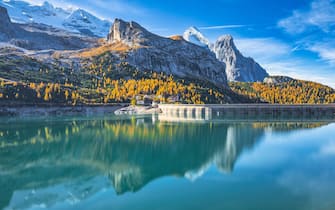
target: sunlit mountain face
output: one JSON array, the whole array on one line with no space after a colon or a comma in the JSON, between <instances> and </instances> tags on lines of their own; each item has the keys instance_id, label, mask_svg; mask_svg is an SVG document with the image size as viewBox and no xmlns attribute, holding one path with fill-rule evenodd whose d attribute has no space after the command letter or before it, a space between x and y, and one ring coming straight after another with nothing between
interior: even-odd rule
<instances>
[{"instance_id":1,"label":"sunlit mountain face","mask_svg":"<svg viewBox=\"0 0 335 210\"><path fill-rule=\"evenodd\" d=\"M35 207L55 208L61 203L71 205L76 205L91 199L105 191L113 191L115 196L121 198L129 193L136 194L145 191L147 185L156 180L160 180L166 177L176 177L194 182L201 181L214 167L222 177L234 175L234 168L240 157L246 152L254 150L270 132L281 133L286 133L296 130L322 126L328 123L301 123L297 122L289 123L224 122L211 123L203 121L176 123L159 119L155 116L149 117L111 118L76 118L44 120L39 119L31 120L29 124L22 120L4 120L0 125L0 183L2 187L0 203L2 207L25 209Z\"/></svg>"}]
</instances>

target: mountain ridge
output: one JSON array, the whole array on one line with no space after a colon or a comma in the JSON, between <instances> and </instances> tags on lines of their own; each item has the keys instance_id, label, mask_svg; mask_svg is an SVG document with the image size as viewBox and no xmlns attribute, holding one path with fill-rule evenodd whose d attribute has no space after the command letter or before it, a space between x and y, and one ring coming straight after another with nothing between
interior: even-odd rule
<instances>
[{"instance_id":1,"label":"mountain ridge","mask_svg":"<svg viewBox=\"0 0 335 210\"><path fill-rule=\"evenodd\" d=\"M81 49L87 47L91 47L96 44L96 40L86 37L80 36L66 32L68 31L56 30L56 29L46 25L36 24L24 24L12 23L10 19L6 9L0 6L0 15L1 19L0 32L0 42L6 42L15 46L29 50L44 50L48 49L61 50L70 50Z\"/></svg>"},{"instance_id":2,"label":"mountain ridge","mask_svg":"<svg viewBox=\"0 0 335 210\"><path fill-rule=\"evenodd\" d=\"M18 0L1 0L0 5L7 9L12 21L18 23L40 23L63 29L82 34L88 36L105 37L108 32L111 23L110 21L101 19L95 16L86 10L69 8L70 9L64 9L57 7L46 1L41 5L33 5L27 2Z\"/></svg>"},{"instance_id":3,"label":"mountain ridge","mask_svg":"<svg viewBox=\"0 0 335 210\"><path fill-rule=\"evenodd\" d=\"M190 77L208 80L218 85L227 86L227 81L225 73L225 65L216 59L214 53L211 52L202 47L195 45L184 40L172 40L172 39L159 36L148 31L139 24L133 21L127 22L116 18L108 36L107 41L110 44L121 42L131 47L131 51L128 55L126 61L135 66L139 66L143 69L152 69L158 72L162 72L175 75L182 77Z\"/></svg>"}]
</instances>

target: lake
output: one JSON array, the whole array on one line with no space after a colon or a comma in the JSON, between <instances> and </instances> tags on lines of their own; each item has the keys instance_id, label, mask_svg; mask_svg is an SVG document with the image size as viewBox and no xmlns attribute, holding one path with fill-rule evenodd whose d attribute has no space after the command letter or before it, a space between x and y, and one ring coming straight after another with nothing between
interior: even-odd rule
<instances>
[{"instance_id":1,"label":"lake","mask_svg":"<svg viewBox=\"0 0 335 210\"><path fill-rule=\"evenodd\" d=\"M66 209L165 210L177 209L240 210L250 209L259 210L285 209L304 210L324 210L335 209L335 124L330 119L244 119L186 120L173 121L153 114L153 116L103 117L81 116L71 117L23 118L0 118L0 209Z\"/></svg>"}]
</instances>

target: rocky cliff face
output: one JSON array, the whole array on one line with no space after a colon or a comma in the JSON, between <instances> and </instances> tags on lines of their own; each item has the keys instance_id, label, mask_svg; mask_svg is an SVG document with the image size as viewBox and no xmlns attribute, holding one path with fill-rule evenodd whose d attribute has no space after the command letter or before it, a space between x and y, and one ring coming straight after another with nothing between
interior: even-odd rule
<instances>
[{"instance_id":1,"label":"rocky cliff face","mask_svg":"<svg viewBox=\"0 0 335 210\"><path fill-rule=\"evenodd\" d=\"M264 69L256 62L251 58L247 58L242 55L236 47L233 40L232 36L228 35L220 37L214 44L210 43L208 39L197 29L195 27L191 27L185 31L184 35L184 39L200 46L204 46L208 47L211 51L215 53L218 60L226 64L226 73L228 81L234 81L249 82L262 81L265 77L269 76L265 69Z\"/></svg>"},{"instance_id":2,"label":"rocky cliff face","mask_svg":"<svg viewBox=\"0 0 335 210\"><path fill-rule=\"evenodd\" d=\"M137 23L133 22L126 22L116 18L108 36L108 43L111 44L122 43L126 45L131 49L126 58L127 62L141 70L153 70L157 72L163 72L167 74L172 74L184 78L190 78L204 80L208 81L220 86L227 86L227 80L225 72L225 64L216 59L215 54L206 49L183 40L175 40L158 36L149 32Z\"/></svg>"},{"instance_id":3,"label":"rocky cliff face","mask_svg":"<svg viewBox=\"0 0 335 210\"><path fill-rule=\"evenodd\" d=\"M153 42L155 41L156 40L154 39L159 37L151 33L147 31L147 30L137 23L132 21L130 22L126 22L120 19L115 19L114 23L111 28L107 38L109 43L114 43L121 42L131 47L141 46L148 45L150 40Z\"/></svg>"},{"instance_id":4,"label":"rocky cliff face","mask_svg":"<svg viewBox=\"0 0 335 210\"><path fill-rule=\"evenodd\" d=\"M5 8L0 6L0 41L6 41L11 37L14 35L15 31L14 27L12 25L6 9Z\"/></svg>"},{"instance_id":5,"label":"rocky cliff face","mask_svg":"<svg viewBox=\"0 0 335 210\"><path fill-rule=\"evenodd\" d=\"M226 65L226 71L227 77L229 81L235 81L248 82L263 81L265 77L269 76L265 69L264 69L257 63L251 58L244 57L236 47L233 40L233 36L227 35L219 38L214 45L212 50L215 52L217 59L225 63Z\"/></svg>"}]
</instances>

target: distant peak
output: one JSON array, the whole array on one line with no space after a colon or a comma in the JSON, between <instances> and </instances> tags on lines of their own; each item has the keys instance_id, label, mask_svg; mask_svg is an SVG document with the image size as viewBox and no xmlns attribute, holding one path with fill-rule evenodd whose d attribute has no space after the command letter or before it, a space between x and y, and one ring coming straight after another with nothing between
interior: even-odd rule
<instances>
[{"instance_id":1,"label":"distant peak","mask_svg":"<svg viewBox=\"0 0 335 210\"><path fill-rule=\"evenodd\" d=\"M73 13L87 14L90 14L91 15L89 12L83 9L76 9L76 11L75 9Z\"/></svg>"},{"instance_id":2,"label":"distant peak","mask_svg":"<svg viewBox=\"0 0 335 210\"><path fill-rule=\"evenodd\" d=\"M233 35L227 34L229 35L224 35L218 38L218 41L230 41L228 42L233 41L234 41L234 40L232 36Z\"/></svg>"},{"instance_id":3,"label":"distant peak","mask_svg":"<svg viewBox=\"0 0 335 210\"><path fill-rule=\"evenodd\" d=\"M197 27L193 26L191 26L184 32L183 37L185 40L193 43L200 46L210 46L210 42L201 32Z\"/></svg>"},{"instance_id":4,"label":"distant peak","mask_svg":"<svg viewBox=\"0 0 335 210\"><path fill-rule=\"evenodd\" d=\"M184 36L191 36L193 34L198 33L202 35L201 31L196 27L194 26L189 27L186 31L185 29Z\"/></svg>"},{"instance_id":5,"label":"distant peak","mask_svg":"<svg viewBox=\"0 0 335 210\"><path fill-rule=\"evenodd\" d=\"M1 23L0 27L4 27L11 22L6 8L1 6L0 7L0 23Z\"/></svg>"},{"instance_id":6,"label":"distant peak","mask_svg":"<svg viewBox=\"0 0 335 210\"><path fill-rule=\"evenodd\" d=\"M54 9L54 6L50 3L48 1L44 1L42 5L42 7L46 8L51 10Z\"/></svg>"},{"instance_id":7,"label":"distant peak","mask_svg":"<svg viewBox=\"0 0 335 210\"><path fill-rule=\"evenodd\" d=\"M191 26L191 28L190 26L188 30L191 31L196 31L200 32L200 30L195 26Z\"/></svg>"},{"instance_id":8,"label":"distant peak","mask_svg":"<svg viewBox=\"0 0 335 210\"><path fill-rule=\"evenodd\" d=\"M7 39L13 36L14 33L15 35L15 29L12 24L6 8L0 6L0 41L4 41L2 40Z\"/></svg>"},{"instance_id":9,"label":"distant peak","mask_svg":"<svg viewBox=\"0 0 335 210\"><path fill-rule=\"evenodd\" d=\"M216 42L218 46L225 47L227 48L228 47L232 48L237 51L236 47L234 43L234 37L233 39L232 35L227 34L229 35L224 35L218 38L217 42Z\"/></svg>"}]
</instances>

